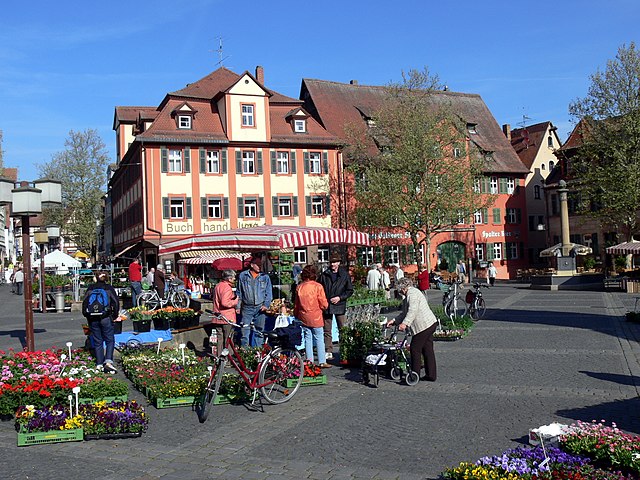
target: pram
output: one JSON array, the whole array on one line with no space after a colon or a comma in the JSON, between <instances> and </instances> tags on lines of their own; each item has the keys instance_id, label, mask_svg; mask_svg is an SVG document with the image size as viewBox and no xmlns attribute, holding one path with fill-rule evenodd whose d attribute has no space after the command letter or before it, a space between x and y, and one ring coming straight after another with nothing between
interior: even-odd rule
<instances>
[{"instance_id":1,"label":"pram","mask_svg":"<svg viewBox=\"0 0 640 480\"><path fill-rule=\"evenodd\" d=\"M362 365L362 373L363 383L366 385L378 386L381 373L387 373L392 380L400 382L403 378L407 385L412 386L419 382L419 374L410 369L411 363L407 357L407 346L409 345L411 337L410 333L406 331L403 333L399 332L398 327L394 326L388 338L386 335L389 329L385 329L385 337L382 342L375 342L363 360ZM402 340L398 341L398 335L403 335Z\"/></svg>"}]
</instances>

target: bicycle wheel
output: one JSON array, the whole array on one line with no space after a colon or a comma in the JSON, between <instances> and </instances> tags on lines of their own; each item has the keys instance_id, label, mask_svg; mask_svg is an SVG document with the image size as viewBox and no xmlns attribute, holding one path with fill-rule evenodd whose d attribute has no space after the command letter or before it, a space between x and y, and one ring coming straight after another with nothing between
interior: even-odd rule
<instances>
[{"instance_id":1,"label":"bicycle wheel","mask_svg":"<svg viewBox=\"0 0 640 480\"><path fill-rule=\"evenodd\" d=\"M160 304L160 301L156 293L157 292L142 292L138 297L137 302L138 306L143 307L148 310L154 310L158 308Z\"/></svg>"},{"instance_id":2,"label":"bicycle wheel","mask_svg":"<svg viewBox=\"0 0 640 480\"><path fill-rule=\"evenodd\" d=\"M445 307L445 311L447 316L457 318L463 317L467 312L467 305L462 298L458 297L454 297Z\"/></svg>"},{"instance_id":3,"label":"bicycle wheel","mask_svg":"<svg viewBox=\"0 0 640 480\"><path fill-rule=\"evenodd\" d=\"M173 307L178 308L187 308L190 302L190 298L183 292L173 292L170 298L170 301Z\"/></svg>"},{"instance_id":4,"label":"bicycle wheel","mask_svg":"<svg viewBox=\"0 0 640 480\"><path fill-rule=\"evenodd\" d=\"M485 302L483 298L477 298L471 306L469 312L473 320L478 320L483 318L486 312L486 306Z\"/></svg>"},{"instance_id":5,"label":"bicycle wheel","mask_svg":"<svg viewBox=\"0 0 640 480\"><path fill-rule=\"evenodd\" d=\"M261 393L268 402L272 404L278 404L286 402L295 395L301 385L304 372L302 358L300 354L297 350L288 348L276 348L262 364L259 374L259 383L262 384L268 383L260 389Z\"/></svg>"},{"instance_id":6,"label":"bicycle wheel","mask_svg":"<svg viewBox=\"0 0 640 480\"><path fill-rule=\"evenodd\" d=\"M207 419L209 415L215 398L218 393L224 372L224 367L221 360L217 359L213 366L209 380L209 381L205 389L204 396L202 402L202 407L199 419L200 423L204 423Z\"/></svg>"}]
</instances>

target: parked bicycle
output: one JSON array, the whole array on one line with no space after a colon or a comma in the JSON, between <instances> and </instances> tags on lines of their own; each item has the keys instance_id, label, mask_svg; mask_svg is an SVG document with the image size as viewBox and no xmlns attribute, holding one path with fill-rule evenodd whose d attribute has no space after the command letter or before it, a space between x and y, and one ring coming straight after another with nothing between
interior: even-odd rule
<instances>
[{"instance_id":1,"label":"parked bicycle","mask_svg":"<svg viewBox=\"0 0 640 480\"><path fill-rule=\"evenodd\" d=\"M179 288L182 285L174 283L169 283L169 288L164 297L159 296L155 289L145 290L137 297L137 306L143 307L150 311L155 310L159 307L162 308L169 304L176 308L187 308L190 303L190 298L184 291Z\"/></svg>"},{"instance_id":2,"label":"parked bicycle","mask_svg":"<svg viewBox=\"0 0 640 480\"><path fill-rule=\"evenodd\" d=\"M463 300L460 294L460 282L454 281L448 285L444 291L442 303L444 308L445 313L453 322L455 318L460 318L467 314L467 305Z\"/></svg>"},{"instance_id":3,"label":"parked bicycle","mask_svg":"<svg viewBox=\"0 0 640 480\"><path fill-rule=\"evenodd\" d=\"M246 366L233 340L233 335L228 336L224 347L219 355L206 352L207 356L213 359L213 364L209 368L210 372L201 407L199 420L202 424L207 420L214 400L219 390L227 363L231 365L239 374L248 389L252 391L252 398L251 405L255 404L258 393L270 404L280 404L288 401L295 395L301 385L304 372L303 359L297 349L282 343L277 334L272 332L265 334L250 326L255 334L268 337L259 353L258 363L254 371ZM239 329L243 326L231 322L223 315L215 312L213 317Z\"/></svg>"},{"instance_id":4,"label":"parked bicycle","mask_svg":"<svg viewBox=\"0 0 640 480\"><path fill-rule=\"evenodd\" d=\"M486 310L486 306L485 301L482 296L481 288L488 288L488 285L475 282L473 286L474 291L469 290L466 295L465 300L468 305L469 314L473 320L478 320L484 317Z\"/></svg>"}]
</instances>

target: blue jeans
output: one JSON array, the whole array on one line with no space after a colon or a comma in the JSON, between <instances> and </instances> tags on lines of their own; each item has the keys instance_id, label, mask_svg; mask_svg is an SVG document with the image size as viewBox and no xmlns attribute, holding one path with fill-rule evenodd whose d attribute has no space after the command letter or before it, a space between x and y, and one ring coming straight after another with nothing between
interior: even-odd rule
<instances>
[{"instance_id":1,"label":"blue jeans","mask_svg":"<svg viewBox=\"0 0 640 480\"><path fill-rule=\"evenodd\" d=\"M318 361L321 365L326 362L326 356L324 340L324 327L318 327L315 328L311 327L302 326L305 341L306 359L312 362L314 361L313 348L315 341L315 344L318 356Z\"/></svg>"},{"instance_id":2,"label":"blue jeans","mask_svg":"<svg viewBox=\"0 0 640 480\"><path fill-rule=\"evenodd\" d=\"M262 346L264 342L264 338L258 335L254 332L250 339L250 330L249 325L253 323L255 329L259 332L263 332L265 324L265 313L260 311L261 305L256 306L242 306L241 311L241 319L242 329L241 346Z\"/></svg>"},{"instance_id":3,"label":"blue jeans","mask_svg":"<svg viewBox=\"0 0 640 480\"><path fill-rule=\"evenodd\" d=\"M101 365L106 361L112 364L115 344L113 319L110 317L106 317L99 320L90 320L89 325L91 333L91 343L95 351L96 361L97 365ZM105 349L105 343L106 345L106 352Z\"/></svg>"},{"instance_id":4,"label":"blue jeans","mask_svg":"<svg viewBox=\"0 0 640 480\"><path fill-rule=\"evenodd\" d=\"M135 281L137 282L130 282L131 291L132 299L132 306L135 307L137 306L137 298L142 292L142 287L141 282Z\"/></svg>"}]
</instances>

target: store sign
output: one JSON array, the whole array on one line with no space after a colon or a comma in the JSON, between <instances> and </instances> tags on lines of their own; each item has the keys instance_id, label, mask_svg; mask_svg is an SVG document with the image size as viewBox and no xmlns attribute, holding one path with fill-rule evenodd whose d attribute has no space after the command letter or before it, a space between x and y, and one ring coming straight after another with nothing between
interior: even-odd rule
<instances>
[{"instance_id":1,"label":"store sign","mask_svg":"<svg viewBox=\"0 0 640 480\"><path fill-rule=\"evenodd\" d=\"M203 233L209 233L228 230L230 225L226 222L220 223L221 222L217 222L215 223L204 223L202 229Z\"/></svg>"},{"instance_id":2,"label":"store sign","mask_svg":"<svg viewBox=\"0 0 640 480\"><path fill-rule=\"evenodd\" d=\"M374 233L369 235L370 239L370 240L383 239L394 239L409 238L410 236L409 232L391 233L393 232L384 232L380 233Z\"/></svg>"},{"instance_id":3,"label":"store sign","mask_svg":"<svg viewBox=\"0 0 640 480\"><path fill-rule=\"evenodd\" d=\"M510 231L484 231L482 232L481 233L481 237L485 239L492 238L519 237L521 232L517 231L512 232Z\"/></svg>"},{"instance_id":4,"label":"store sign","mask_svg":"<svg viewBox=\"0 0 640 480\"><path fill-rule=\"evenodd\" d=\"M168 234L193 234L193 227L192 223L164 222L164 231Z\"/></svg>"}]
</instances>

